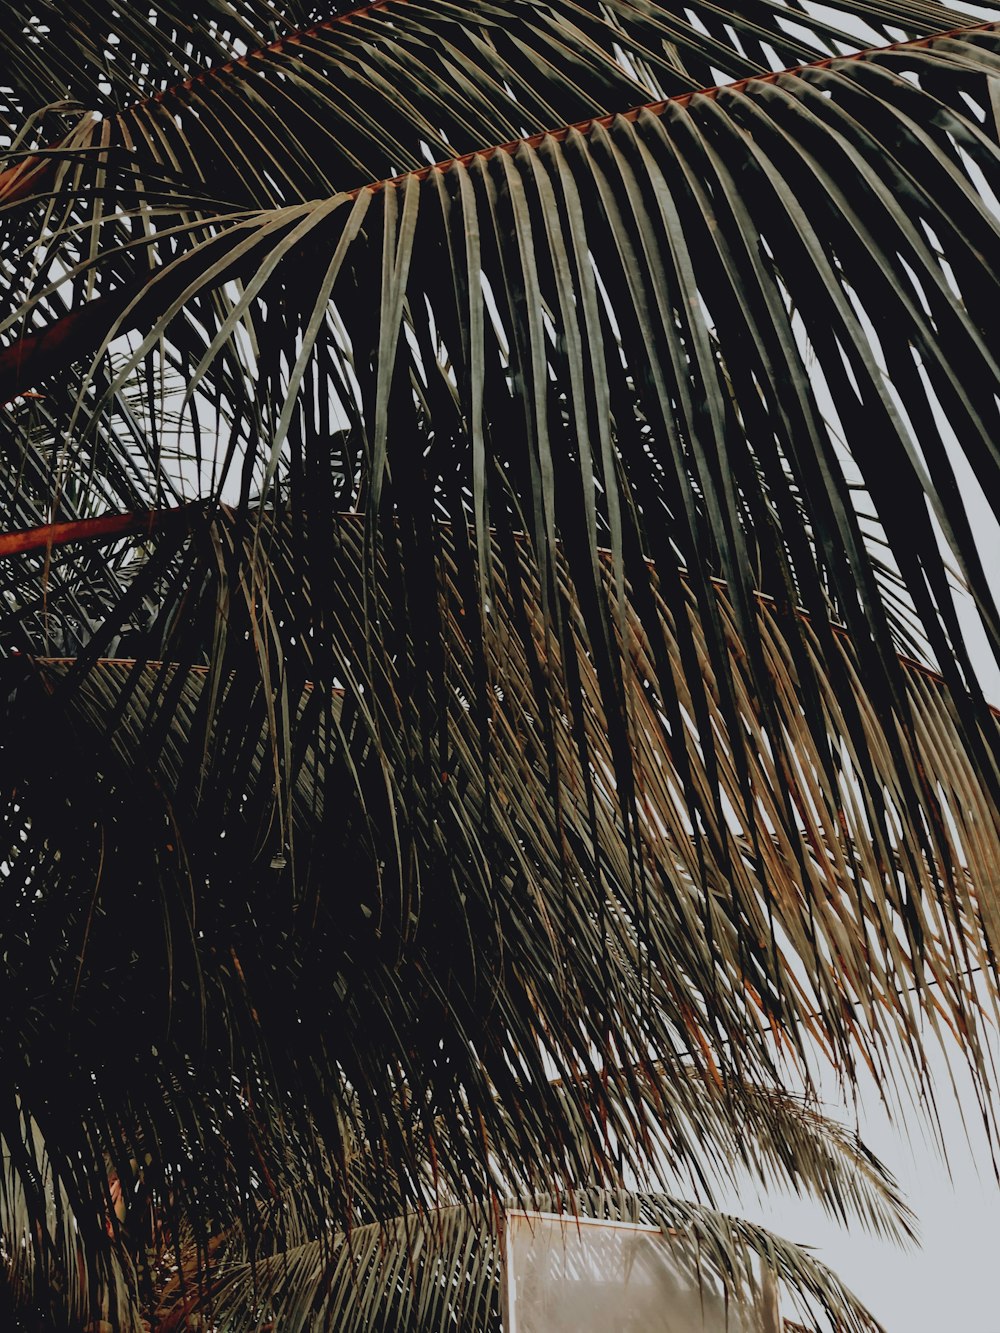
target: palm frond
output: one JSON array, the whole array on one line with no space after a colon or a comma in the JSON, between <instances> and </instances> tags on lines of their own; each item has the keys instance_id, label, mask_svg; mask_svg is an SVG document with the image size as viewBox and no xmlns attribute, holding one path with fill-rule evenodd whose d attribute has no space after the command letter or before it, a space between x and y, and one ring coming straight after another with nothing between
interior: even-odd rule
<instances>
[{"instance_id":1,"label":"palm frond","mask_svg":"<svg viewBox=\"0 0 1000 1333\"><path fill-rule=\"evenodd\" d=\"M696 730L675 618L658 599L659 630L685 732L669 734L642 623L629 609L627 693L636 799L631 833L612 785L614 756L597 675L560 559L560 587L573 655L537 666L544 642L537 569L527 540L495 555L488 659L479 662L452 529L440 528L436 588L399 582L409 557L401 532L376 575L377 602L366 602L363 521L349 516L313 529L270 520L241 536L237 517L161 535L133 593L164 606L133 661L101 661L113 621L79 660L11 663L7 766L15 798L7 931L23 955L10 981L12 1019L24 979L45 959L63 982L31 1002L31 1047L50 1030L51 1073L37 1068L14 1021L4 1056L50 1141L67 1141L85 1105L100 1124L112 1111L98 1091L110 1077L142 1140L160 1140L161 1164L208 1152L214 1213L236 1207L243 1186L232 1155L248 1133L266 1178L284 1179L283 1140L324 1143L323 1207L349 1216L353 1189L339 1166L346 1123L382 1164L383 1188L399 1207L453 1193L543 1188L553 1175L614 1181L624 1165L641 1176L665 1161L709 1193L708 1141L788 1181L823 1183L823 1159L805 1143L797 1154L766 1095L750 1096L746 1082L781 1083L776 1033L805 1070L809 1033L849 1072L858 1058L922 1067L916 1017L962 1032L979 1078L989 1080L974 989L954 960L988 968L989 879L998 837L991 802L966 758L941 679L904 663L908 702L920 724L915 760L940 799L951 842L947 861L881 860L867 837L864 773L852 753L836 684L859 670L850 641L834 634L838 662L823 661L814 626L797 621L822 680L822 716L841 758L841 822L828 817L821 756L812 751L779 618L766 598L754 604L771 669L769 709L783 730L768 733L725 587L711 584L745 734L756 737L751 824L740 824L741 784L718 703L708 715L716 766ZM865 749L880 793L894 789L888 719L865 708ZM684 617L702 663L708 659L694 589L687 587ZM878 1210L859 1175L830 1206ZM51 1105L48 1077L76 1086L77 1100ZM418 589L430 642L407 634ZM366 619L379 625L386 655L366 656ZM192 1048L214 1052L201 1077L189 1067ZM901 800L891 817L915 844ZM774 757L793 744L797 766L782 769ZM51 553L54 569L76 556L65 546ZM558 825L547 814L551 791L559 792ZM73 1013L72 1048L57 1040ZM435 1177L419 1166L434 1143ZM165 1078L175 1122L163 1121ZM138 828L149 860L135 859Z\"/></svg>"},{"instance_id":2,"label":"palm frond","mask_svg":"<svg viewBox=\"0 0 1000 1333\"><path fill-rule=\"evenodd\" d=\"M126 1251L115 1240L114 1202L109 1189L104 1220L108 1231L103 1245L94 1243L90 1227L80 1228L61 1178L42 1141L37 1127L26 1117L12 1127L7 1121L0 1142L0 1287L7 1313L16 1315L18 1329L24 1320L45 1326L52 1317L80 1328L99 1319L109 1320L124 1333L141 1333L136 1276Z\"/></svg>"},{"instance_id":3,"label":"palm frond","mask_svg":"<svg viewBox=\"0 0 1000 1333\"><path fill-rule=\"evenodd\" d=\"M655 1181L663 1161L711 1191L705 1151L746 1131L751 1165L822 1189L832 1207L905 1231L898 1200L859 1148L847 1175L774 1090L824 1055L850 1084L860 1061L929 1097L926 1046L950 1031L969 1060L987 1119L994 1078L981 1033L997 994L1000 742L958 622L956 574L1000 657L1000 618L959 481L971 475L1000 519L997 285L1000 28L915 0L822 7L570 1L334 7L157 0L148 10L87 0L78 19L57 25L45 5L6 6L11 164L0 181L2 490L12 529L0 539L4 818L3 1139L34 1125L59 1183L36 1207L62 1195L86 1244L104 1245L107 1166L160 1200L204 1260L213 1237L253 1228L250 1200L273 1201L275 1250L317 1233L318 1216L343 1229L459 1201ZM771 1263L857 1329L865 1317L791 1253ZM720 1266L771 1243L691 1213ZM349 1163L360 1144L372 1166L355 1197Z\"/></svg>"},{"instance_id":4,"label":"palm frond","mask_svg":"<svg viewBox=\"0 0 1000 1333\"><path fill-rule=\"evenodd\" d=\"M265 1327L335 1327L346 1331L404 1327L420 1330L459 1328L479 1333L500 1329L501 1244L495 1219L456 1205L426 1217L403 1217L298 1247L259 1262L222 1268L215 1282L212 1316L224 1333L240 1333ZM827 1328L848 1333L879 1333L880 1325L832 1273L804 1249L757 1226L665 1195L582 1189L567 1195L541 1196L534 1201L540 1212L565 1214L567 1233L576 1234L575 1217L643 1223L661 1228L674 1271L679 1311L687 1298L693 1313L691 1328L756 1328L752 1310L760 1298L760 1265L775 1273L816 1330Z\"/></svg>"},{"instance_id":5,"label":"palm frond","mask_svg":"<svg viewBox=\"0 0 1000 1333\"><path fill-rule=\"evenodd\" d=\"M253 181L264 189L335 168L338 161L376 177L389 173L373 162L391 160L400 171L438 148L438 157L475 148L465 135L496 143L599 113L773 69L798 65L899 38L923 36L969 25L966 12L919 0L886 0L862 6L841 2L818 11L794 4L692 4L682 13L661 2L576 0L453 5L444 0L349 3L220 5L211 0L180 6L173 0L158 0L139 15L105 0L88 0L76 24L48 21L47 6L17 0L4 10L0 42L10 74L4 120L12 137L43 129L45 122L80 106L127 127L125 145L153 140L206 165L249 165Z\"/></svg>"}]
</instances>

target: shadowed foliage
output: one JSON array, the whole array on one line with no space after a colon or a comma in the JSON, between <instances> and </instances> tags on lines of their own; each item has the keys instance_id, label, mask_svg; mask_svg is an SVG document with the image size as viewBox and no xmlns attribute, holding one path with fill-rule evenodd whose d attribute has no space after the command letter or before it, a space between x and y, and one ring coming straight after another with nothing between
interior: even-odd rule
<instances>
[{"instance_id":1,"label":"shadowed foliage","mask_svg":"<svg viewBox=\"0 0 1000 1333\"><path fill-rule=\"evenodd\" d=\"M849 1089L863 1066L933 1106L926 1052L957 1038L988 1122L994 1078L986 1050L1000 940L1000 743L964 639L970 622L997 656L1000 620L974 530L991 532L1000 507L998 291L1000 21L916 0L672 5L661 0L386 0L372 5L154 0L148 5L11 0L0 14L6 166L1 174L0 531L3 818L0 1295L21 1327L177 1327L205 1312L222 1329L497 1327L498 1220L507 1204L653 1221L694 1249L709 1281L737 1300L774 1272L818 1328L872 1330L875 1322L808 1252L712 1210L713 1188L741 1174L814 1193L836 1214L905 1240L912 1222L889 1177L855 1140L788 1092L829 1062ZM698 1204L663 1192L681 1180Z\"/></svg>"}]
</instances>

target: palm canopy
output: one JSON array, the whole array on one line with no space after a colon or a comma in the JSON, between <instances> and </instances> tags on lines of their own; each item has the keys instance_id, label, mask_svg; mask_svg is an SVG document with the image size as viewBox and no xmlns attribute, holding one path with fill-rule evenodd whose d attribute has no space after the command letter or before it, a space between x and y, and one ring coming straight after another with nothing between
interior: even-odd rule
<instances>
[{"instance_id":1,"label":"palm canopy","mask_svg":"<svg viewBox=\"0 0 1000 1333\"><path fill-rule=\"evenodd\" d=\"M859 1061L923 1088L925 1043L952 1030L988 1094L975 972L995 990L998 740L961 634L954 584L967 588L995 653L1000 622L961 492L971 477L997 507L997 88L1000 24L930 3L670 5L651 0L453 3L114 5L88 0L67 21L42 2L5 6L3 230L3 574L6 1024L0 1129L28 1208L46 1214L36 1137L74 1209L99 1215L108 1159L206 1236L258 1196L307 1188L313 1216L357 1224L444 1200L651 1178L660 1159L703 1178L706 1142L724 1155L751 1138L774 1160L777 1122L745 1086L773 1086L821 1049L850 1082ZM359 1142L374 1163L360 1213L348 1164Z\"/></svg>"}]
</instances>

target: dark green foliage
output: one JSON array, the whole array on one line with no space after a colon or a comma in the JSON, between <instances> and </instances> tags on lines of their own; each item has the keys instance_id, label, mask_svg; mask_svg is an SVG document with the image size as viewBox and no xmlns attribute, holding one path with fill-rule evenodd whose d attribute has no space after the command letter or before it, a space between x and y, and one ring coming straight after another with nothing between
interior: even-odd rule
<instances>
[{"instance_id":1,"label":"dark green foliage","mask_svg":"<svg viewBox=\"0 0 1000 1333\"><path fill-rule=\"evenodd\" d=\"M291 1289L288 1327L310 1326L351 1230L456 1205L459 1253L503 1199L634 1185L649 1208L663 1169L688 1176L701 1199L739 1167L800 1187L891 1232L909 1225L880 1169L827 1128L805 1132L782 1089L827 1056L850 1085L860 1061L930 1097L924 1053L940 1029L957 1031L985 1105L992 1085L979 1004L995 996L1000 777L996 721L976 682L956 609L956 570L996 652L1000 622L962 494L972 476L999 513L997 26L926 3L841 5L842 29L775 2L676 10L656 0L380 4L357 12L290 4L112 6L92 0L63 21L46 7L7 5L0 22L12 146L1 186L2 575L3 989L0 1234L36 1238L10 1270L16 1300L47 1300L78 1324L106 1290L179 1326L204 1274L236 1327L255 1326L238 1274L219 1295L218 1266L294 1250L320 1286ZM716 1277L740 1287L753 1250L852 1329L866 1319L819 1269L701 1212ZM131 1202L119 1229L109 1181ZM188 1285L163 1277L173 1247Z\"/></svg>"}]
</instances>

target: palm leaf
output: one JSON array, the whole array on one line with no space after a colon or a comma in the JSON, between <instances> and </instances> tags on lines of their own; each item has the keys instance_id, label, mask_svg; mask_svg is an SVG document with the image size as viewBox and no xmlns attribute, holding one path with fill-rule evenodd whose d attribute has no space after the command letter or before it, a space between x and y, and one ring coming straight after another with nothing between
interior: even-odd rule
<instances>
[{"instance_id":1,"label":"palm leaf","mask_svg":"<svg viewBox=\"0 0 1000 1333\"><path fill-rule=\"evenodd\" d=\"M483 767L475 664L449 529L442 530L441 588L423 612L439 616L442 663L398 635L399 575L382 566L375 618L396 661L389 675L366 672L362 522L341 518L313 548L325 587L335 559L340 608L320 599L299 550L286 566L275 534L250 534L242 582L225 583L235 531L217 523L209 540L174 532L137 578L136 597L165 586L190 609L151 628L138 661L75 660L16 666L8 744L17 761L18 853L10 872L12 923L33 898L31 917L16 932L25 956L10 991L50 956L66 987L32 1003L32 1036L75 1010L73 1051L54 1061L53 1077L72 1077L95 1118L113 1113L86 1088L98 1067L170 1159L211 1148L212 1192L224 1209L243 1187L225 1163L239 1135L251 1134L273 1180L285 1174L270 1135L326 1136L325 1206L350 1210L350 1191L335 1165L342 1136L323 1069L345 1071L338 1112L380 1159L394 1199L433 1202L441 1185L542 1188L557 1162L570 1178L667 1161L707 1192L706 1142L728 1143L734 1159L801 1184L824 1173L788 1156L789 1130L732 1080L781 1078L769 1029L780 1026L803 1061L802 1029L818 1036L850 1070L859 1050L875 1062L921 1011L974 1037L979 1019L973 989L955 975L955 954L988 968L977 886L988 879L996 836L991 803L962 753L943 682L914 665L906 668L908 695L923 722L916 762L947 804L952 860L908 881L902 861L881 866L865 840L865 814L834 681L858 670L850 643L838 632L821 695L826 723L843 754L844 826L825 819L821 760L811 749L772 604L755 606L773 672L770 695L799 765L785 774L772 762L725 588L712 584L746 732L760 738L753 774L756 824L735 825L741 778L719 745L711 774L691 732L687 791L711 811L711 783L721 781L728 819L695 832L659 701L649 688L652 654L636 614L629 613L638 856L646 891L636 891L619 804L608 782L614 761L595 668L580 637L564 668L550 662L544 690L561 701L548 739L538 733L546 702L517 633L513 588L494 581L488 763ZM881 785L893 779L885 719L866 711L866 746ZM660 628L680 710L692 717L674 625L662 602ZM73 1134L80 1102L47 1106L45 1134L55 1142ZM316 634L275 653L298 605L310 606ZM529 545L519 543L520 592L541 630ZM219 604L227 608L213 668L198 666ZM27 1047L5 1055L25 1091L38 1076ZM188 1070L190 1050L206 1041L218 1054L198 1080ZM148 929L150 901L132 897L137 878L157 894L163 930ZM421 1073L421 1050L446 1040L448 1063ZM326 889L334 863L350 887L351 912ZM482 1176L475 1145L488 1132L497 1174ZM414 1089L405 1130L392 1113L401 1085ZM872 952L871 903L879 902L884 962ZM81 898L74 886L100 861L98 895ZM416 1167L430 1137L438 1174L429 1182ZM148 862L136 863L135 828L150 829ZM702 642L694 593L687 591L688 632ZM558 830L545 814L553 785L562 793ZM193 1125L216 1125L210 1144L191 1142ZM429 714L438 740L419 767ZM37 759L27 771L15 713ZM165 1077L177 1123L161 1122ZM538 1048L563 1081L546 1093L545 1065ZM295 963L303 922L309 922L310 950ZM220 1121L218 1081L235 1089ZM534 1100L530 1122L502 1110ZM295 967L295 986L274 988L284 966ZM677 1078L677 1064L693 1061L699 1078ZM716 736L724 724L718 704L708 719ZM236 1090L254 1087L252 1115ZM132 961L115 958L124 931ZM917 948L905 933L915 908ZM819 662L813 628L800 625ZM780 825L786 800L796 824Z\"/></svg>"},{"instance_id":2,"label":"palm leaf","mask_svg":"<svg viewBox=\"0 0 1000 1333\"><path fill-rule=\"evenodd\" d=\"M455 1206L424 1219L405 1217L306 1245L251 1266L238 1264L223 1270L215 1295L213 1317L223 1330L257 1330L271 1322L277 1327L328 1326L354 1330L391 1328L495 1330L500 1328L501 1257L495 1220ZM592 1190L534 1200L542 1212L564 1212L572 1235L575 1216L643 1223L659 1227L668 1240L680 1298L693 1292L708 1327L718 1326L741 1327L745 1311L759 1300L759 1264L778 1274L814 1327L876 1333L881 1326L824 1266L803 1249L751 1224L666 1196Z\"/></svg>"},{"instance_id":3,"label":"palm leaf","mask_svg":"<svg viewBox=\"0 0 1000 1333\"><path fill-rule=\"evenodd\" d=\"M851 1081L858 1062L927 1089L926 1042L957 1034L985 1106L992 1083L974 971L995 1003L998 737L963 639L943 543L997 652L1000 621L958 480L970 474L998 514L996 298L998 29L926 3L843 6L844 26L777 4L673 11L660 4L381 4L358 12L162 2L147 16L89 0L83 21L62 26L8 5L10 168L4 177L4 494L11 516L4 554L7 1027L0 1044L15 1084L0 1112L6 1141L31 1117L82 1230L102 1235L106 1154L194 1225L196 1249L235 1221L262 1180L276 1200L307 1178L315 1215L351 1222L347 1144L367 1144L378 1220L451 1199L651 1179L660 1156L709 1187L698 1120L708 1103L716 1146L748 1117L775 1170L774 1118L748 1088L808 1074L817 1048Z\"/></svg>"},{"instance_id":4,"label":"palm leaf","mask_svg":"<svg viewBox=\"0 0 1000 1333\"><path fill-rule=\"evenodd\" d=\"M34 1125L26 1118L17 1137L0 1139L0 1235L2 1247L2 1282L5 1306L11 1314L46 1310L81 1327L95 1318L111 1319L125 1333L140 1333L135 1274L126 1253L107 1238L105 1245L94 1244L88 1228L80 1229L67 1193Z\"/></svg>"}]
</instances>

